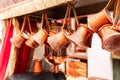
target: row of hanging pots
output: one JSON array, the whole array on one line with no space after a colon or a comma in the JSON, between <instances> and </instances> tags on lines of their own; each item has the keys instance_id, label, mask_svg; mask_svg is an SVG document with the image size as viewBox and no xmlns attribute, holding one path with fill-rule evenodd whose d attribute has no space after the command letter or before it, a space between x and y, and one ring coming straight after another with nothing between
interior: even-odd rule
<instances>
[{"instance_id":1,"label":"row of hanging pots","mask_svg":"<svg viewBox=\"0 0 120 80\"><path fill-rule=\"evenodd\" d=\"M119 48L120 44L120 31L119 33L120 29L120 24L119 26L120 22L119 20L120 10L120 5L119 7L120 3L120 0L117 0L117 2L114 2L114 0L109 0L109 1L105 8L101 11L93 15L89 16L88 17L88 23L92 30L92 31L97 32L100 37L102 41L102 48L108 51L114 52L116 51L120 51L120 46ZM116 6L114 10L113 16L109 10L110 8L113 4L113 3L117 3L113 5Z\"/></svg>"},{"instance_id":2,"label":"row of hanging pots","mask_svg":"<svg viewBox=\"0 0 120 80\"><path fill-rule=\"evenodd\" d=\"M24 42L26 40L30 37L29 36L33 35L33 31L32 33L31 28L30 22L28 16L25 16L24 19L21 30L20 30L18 34L17 34L13 37L10 39L11 43L15 45L16 47L20 48ZM27 20L28 22L30 33L25 30L24 29L26 25L26 24Z\"/></svg>"},{"instance_id":3,"label":"row of hanging pots","mask_svg":"<svg viewBox=\"0 0 120 80\"><path fill-rule=\"evenodd\" d=\"M26 39L28 40L24 43L27 45L33 48L37 47L37 46L45 44L46 45L49 47L50 47L55 51L57 52L64 47L67 43L71 42L75 44L79 47L83 48L85 47L89 47L90 49L92 42L92 37L94 32L98 33L102 40L102 48L112 52L115 51L120 51L120 47L119 49L120 44L119 40L120 40L119 26L118 24L120 24L118 21L119 20L118 17L119 13L118 8L118 4L116 4L115 15L116 13L115 18L113 23L113 16L112 16L110 11L109 10L110 6L113 4L114 0L110 0L104 9L97 13L93 15L89 16L88 17L88 25L80 23L79 23L75 9L73 5L69 3L67 7L67 8L64 20L66 20L67 18L69 22L70 20L69 21L71 13L72 10L77 24L77 30L72 30L69 24L66 24L65 21L64 22L62 25L56 27L59 28L59 31L55 32L56 31L52 30L50 25L48 21L47 14L45 13L42 14L41 27L38 31L37 33L33 33L31 30L30 24L29 27L30 31L29 36L28 33L24 31L24 27L27 20L29 25L30 23L28 17L24 17L24 20L22 28L20 32L16 36L11 39L11 42L17 47L21 47L21 45ZM90 28L88 26L89 24Z\"/></svg>"},{"instance_id":4,"label":"row of hanging pots","mask_svg":"<svg viewBox=\"0 0 120 80\"><path fill-rule=\"evenodd\" d=\"M65 16L64 20L69 19L70 19L71 10L73 11L77 24L78 28L77 30L73 32L73 30L71 30L70 25L66 25L65 20L64 22L61 26L57 26L60 28L59 31L56 32L51 30L51 26L50 26L47 18L47 14L45 13L42 14L41 27L36 34L31 31L31 27L29 21L30 23L28 16L26 17L25 15L21 31L20 30L20 34L19 32L15 37L11 38L11 42L17 47L20 48L23 42L24 43L25 41L25 44L33 48L37 47L37 46L45 44L46 45L50 47L55 51L57 52L70 42L72 42L79 46L80 47L91 47L91 43L92 39L93 31L88 28L86 24L79 24L77 17L77 16L74 6L72 4L68 4L68 5ZM24 28L26 23L26 21L28 21L30 32L30 33L25 32ZM44 27L46 28L43 28Z\"/></svg>"}]
</instances>

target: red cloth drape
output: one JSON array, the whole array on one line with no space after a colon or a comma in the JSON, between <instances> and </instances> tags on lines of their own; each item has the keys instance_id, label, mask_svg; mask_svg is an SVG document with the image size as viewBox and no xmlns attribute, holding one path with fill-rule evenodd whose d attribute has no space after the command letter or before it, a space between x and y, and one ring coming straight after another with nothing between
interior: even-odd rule
<instances>
[{"instance_id":1,"label":"red cloth drape","mask_svg":"<svg viewBox=\"0 0 120 80\"><path fill-rule=\"evenodd\" d=\"M8 24L6 32L3 43L1 50L0 57L0 80L4 80L4 76L6 71L7 66L10 54L11 46L10 38L12 37L13 33L13 26L11 22L9 21L11 20L8 20Z\"/></svg>"},{"instance_id":2,"label":"red cloth drape","mask_svg":"<svg viewBox=\"0 0 120 80\"><path fill-rule=\"evenodd\" d=\"M30 54L30 50L31 48L27 46L26 46L24 43L22 47L18 49L17 54L17 60L15 70L14 74L15 73L16 74L25 72L27 68L28 60L30 59L28 59Z\"/></svg>"},{"instance_id":3,"label":"red cloth drape","mask_svg":"<svg viewBox=\"0 0 120 80\"><path fill-rule=\"evenodd\" d=\"M17 74L22 73L26 71L29 58L31 50L31 48L24 44L23 44L21 48L18 49L17 54L16 66L15 69L14 74ZM37 30L36 29L36 22L31 22L32 30L33 31ZM28 24L26 24L25 30L29 31ZM20 20L20 26L22 26L22 22Z\"/></svg>"}]
</instances>

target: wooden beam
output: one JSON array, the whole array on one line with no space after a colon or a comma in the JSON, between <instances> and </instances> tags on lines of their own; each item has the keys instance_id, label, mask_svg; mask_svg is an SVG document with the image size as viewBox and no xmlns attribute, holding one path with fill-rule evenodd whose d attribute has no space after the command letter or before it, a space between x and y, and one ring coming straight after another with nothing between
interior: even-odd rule
<instances>
[{"instance_id":1,"label":"wooden beam","mask_svg":"<svg viewBox=\"0 0 120 80\"><path fill-rule=\"evenodd\" d=\"M65 15L67 5L66 5L68 1L74 1L76 0L26 0L28 1L24 1L13 5L3 9L4 10L0 10L0 20L5 19L7 19L13 17L17 17L28 14L37 16L41 16L41 13L44 9L48 15L48 17L55 19L63 19ZM82 6L79 6L80 5L80 1L78 0L77 1L79 1L75 6L77 13L78 16L91 14L94 13L98 12L99 11L104 8L104 7L107 3L107 1L105 0L100 2L92 3L84 3L84 6L82 3ZM72 14L71 18L73 16ZM79 5L78 4L79 2Z\"/></svg>"},{"instance_id":2,"label":"wooden beam","mask_svg":"<svg viewBox=\"0 0 120 80\"><path fill-rule=\"evenodd\" d=\"M103 2L97 3L84 6L77 7L76 10L78 16L84 15L88 15L91 14L96 13L103 9L107 3L107 1L105 1ZM55 16L56 14L55 18L58 19L64 18L65 13L66 9L66 8L65 4L64 6L59 7L54 10L55 13L56 11L56 13ZM73 17L73 14L70 16Z\"/></svg>"},{"instance_id":3,"label":"wooden beam","mask_svg":"<svg viewBox=\"0 0 120 80\"><path fill-rule=\"evenodd\" d=\"M4 10L0 10L0 20L9 18L14 17L15 17L27 14L33 13L37 11L43 10L51 7L56 7L54 6L60 5L64 3L67 3L67 1L73 1L71 0L27 0L22 2L21 2L8 7L3 9Z\"/></svg>"}]
</instances>

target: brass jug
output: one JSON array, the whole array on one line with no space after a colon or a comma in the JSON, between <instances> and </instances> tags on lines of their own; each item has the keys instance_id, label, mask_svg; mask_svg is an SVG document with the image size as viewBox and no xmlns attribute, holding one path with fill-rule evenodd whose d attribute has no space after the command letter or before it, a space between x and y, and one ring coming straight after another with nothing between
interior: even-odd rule
<instances>
[{"instance_id":1,"label":"brass jug","mask_svg":"<svg viewBox=\"0 0 120 80\"><path fill-rule=\"evenodd\" d=\"M88 28L87 25L83 24L80 24L80 26L77 30L77 31L74 32L74 33L67 37L70 41L76 44L77 46L82 47L91 47L92 40L93 32L93 31Z\"/></svg>"},{"instance_id":2,"label":"brass jug","mask_svg":"<svg viewBox=\"0 0 120 80\"><path fill-rule=\"evenodd\" d=\"M113 27L112 24L106 24L102 26L98 31L98 33L102 40L102 48L109 51L113 52L118 51L120 51L120 33L115 29L111 27Z\"/></svg>"},{"instance_id":3,"label":"brass jug","mask_svg":"<svg viewBox=\"0 0 120 80\"><path fill-rule=\"evenodd\" d=\"M110 23L112 23L112 18L110 13L111 12L107 10L109 9L104 8L104 9L97 13L92 15L88 16L88 23L91 28L93 31L93 32L97 32L99 28L105 24Z\"/></svg>"}]
</instances>

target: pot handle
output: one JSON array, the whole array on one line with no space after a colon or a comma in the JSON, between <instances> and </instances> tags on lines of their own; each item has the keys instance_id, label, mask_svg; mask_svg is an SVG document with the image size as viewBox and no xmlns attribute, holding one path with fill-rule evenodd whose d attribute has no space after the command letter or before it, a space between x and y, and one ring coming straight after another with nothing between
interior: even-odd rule
<instances>
[{"instance_id":1,"label":"pot handle","mask_svg":"<svg viewBox=\"0 0 120 80\"><path fill-rule=\"evenodd\" d=\"M78 27L79 25L79 21L78 20L76 11L73 5L71 4L72 9L74 14L77 25Z\"/></svg>"},{"instance_id":2,"label":"pot handle","mask_svg":"<svg viewBox=\"0 0 120 80\"><path fill-rule=\"evenodd\" d=\"M44 25L46 29L49 29L45 31L49 32L50 31L50 27L47 15L44 11L42 14L41 25L40 29L43 29Z\"/></svg>"},{"instance_id":3,"label":"pot handle","mask_svg":"<svg viewBox=\"0 0 120 80\"><path fill-rule=\"evenodd\" d=\"M76 12L73 4L69 3L68 4L65 16L64 21L62 28L62 31L64 35L65 35L68 39L70 35L74 32L71 28L69 24L68 24L66 28L67 28L67 30L63 27L65 27L65 20L68 18L70 20L71 11L72 9L73 13L74 16L78 27L80 27L79 22L77 17L77 13Z\"/></svg>"},{"instance_id":4,"label":"pot handle","mask_svg":"<svg viewBox=\"0 0 120 80\"><path fill-rule=\"evenodd\" d=\"M109 10L113 4L115 0L109 0L106 6L104 7Z\"/></svg>"},{"instance_id":5,"label":"pot handle","mask_svg":"<svg viewBox=\"0 0 120 80\"><path fill-rule=\"evenodd\" d=\"M120 0L117 0L116 5L114 6L116 6L114 10L114 16L115 14L113 25L114 28L116 26L120 18Z\"/></svg>"},{"instance_id":6,"label":"pot handle","mask_svg":"<svg viewBox=\"0 0 120 80\"><path fill-rule=\"evenodd\" d=\"M51 31L50 30L50 26L47 15L45 12L45 23L47 28L47 32Z\"/></svg>"},{"instance_id":7,"label":"pot handle","mask_svg":"<svg viewBox=\"0 0 120 80\"><path fill-rule=\"evenodd\" d=\"M66 13L63 21L62 30L64 29L65 25L65 21L69 15L70 13L70 4L68 4L66 11Z\"/></svg>"},{"instance_id":8,"label":"pot handle","mask_svg":"<svg viewBox=\"0 0 120 80\"><path fill-rule=\"evenodd\" d=\"M30 32L31 34L32 32L30 21L29 17L27 16L28 25Z\"/></svg>"},{"instance_id":9,"label":"pot handle","mask_svg":"<svg viewBox=\"0 0 120 80\"><path fill-rule=\"evenodd\" d=\"M23 22L22 25L21 32L23 32L26 24L27 18L27 16L24 16Z\"/></svg>"},{"instance_id":10,"label":"pot handle","mask_svg":"<svg viewBox=\"0 0 120 80\"><path fill-rule=\"evenodd\" d=\"M42 14L41 25L40 29L42 29L44 25L45 13L43 11Z\"/></svg>"},{"instance_id":11,"label":"pot handle","mask_svg":"<svg viewBox=\"0 0 120 80\"><path fill-rule=\"evenodd\" d=\"M30 24L30 20L28 16L26 15L25 14L24 18L21 30L21 32L23 32L26 24L26 20L28 22L28 26L31 34L32 32L31 25Z\"/></svg>"},{"instance_id":12,"label":"pot handle","mask_svg":"<svg viewBox=\"0 0 120 80\"><path fill-rule=\"evenodd\" d=\"M63 25L62 30L64 28L65 24L65 22L66 18L70 18L71 10L72 10L77 24L78 27L79 25L79 21L78 20L76 11L74 7L71 3L68 3L68 4L65 16Z\"/></svg>"}]
</instances>

